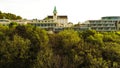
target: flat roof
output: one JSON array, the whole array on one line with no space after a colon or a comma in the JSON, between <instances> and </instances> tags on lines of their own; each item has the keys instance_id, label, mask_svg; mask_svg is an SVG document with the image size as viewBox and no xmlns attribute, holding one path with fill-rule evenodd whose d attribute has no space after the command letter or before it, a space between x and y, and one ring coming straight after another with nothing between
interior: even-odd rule
<instances>
[{"instance_id":1,"label":"flat roof","mask_svg":"<svg viewBox=\"0 0 120 68\"><path fill-rule=\"evenodd\" d=\"M106 16L101 18L102 19L110 19L115 20L113 19L120 20L120 16Z\"/></svg>"}]
</instances>

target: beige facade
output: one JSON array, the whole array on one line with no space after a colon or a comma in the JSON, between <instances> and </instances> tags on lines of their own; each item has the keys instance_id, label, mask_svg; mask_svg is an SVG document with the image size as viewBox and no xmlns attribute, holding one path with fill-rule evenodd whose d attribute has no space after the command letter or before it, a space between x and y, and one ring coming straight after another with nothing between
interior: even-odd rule
<instances>
[{"instance_id":1,"label":"beige facade","mask_svg":"<svg viewBox=\"0 0 120 68\"><path fill-rule=\"evenodd\" d=\"M40 27L41 28L45 28L56 27L57 25L57 23L54 23L54 20L40 20L34 19L36 20L32 20L27 24L29 24Z\"/></svg>"},{"instance_id":2,"label":"beige facade","mask_svg":"<svg viewBox=\"0 0 120 68\"><path fill-rule=\"evenodd\" d=\"M68 22L68 19L66 15L58 15L56 16L58 17L54 16L54 13L53 16L48 16L46 17L48 21L49 20L53 20L53 22L58 24L58 27L66 27Z\"/></svg>"},{"instance_id":3,"label":"beige facade","mask_svg":"<svg viewBox=\"0 0 120 68\"><path fill-rule=\"evenodd\" d=\"M15 22L21 25L25 25L30 21L24 20L12 20L10 21Z\"/></svg>"},{"instance_id":4,"label":"beige facade","mask_svg":"<svg viewBox=\"0 0 120 68\"><path fill-rule=\"evenodd\" d=\"M37 26L45 28L52 27L66 27L68 22L68 19L66 15L57 15L57 11L55 6L53 12L53 15L50 15L43 19L44 20L39 20L35 19L30 21L28 24L36 25Z\"/></svg>"},{"instance_id":5,"label":"beige facade","mask_svg":"<svg viewBox=\"0 0 120 68\"><path fill-rule=\"evenodd\" d=\"M0 19L0 24L5 26L10 24L11 21L7 19Z\"/></svg>"},{"instance_id":6,"label":"beige facade","mask_svg":"<svg viewBox=\"0 0 120 68\"><path fill-rule=\"evenodd\" d=\"M0 19L0 24L6 26L10 24L12 22L16 22L17 24L24 25L25 25L29 22L26 20L12 20L4 19Z\"/></svg>"}]
</instances>

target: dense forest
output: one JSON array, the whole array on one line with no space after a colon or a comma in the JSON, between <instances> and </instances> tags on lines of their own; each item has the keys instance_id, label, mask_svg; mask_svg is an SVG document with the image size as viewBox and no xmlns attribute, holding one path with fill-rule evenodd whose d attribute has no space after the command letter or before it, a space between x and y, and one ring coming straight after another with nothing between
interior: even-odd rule
<instances>
[{"instance_id":1,"label":"dense forest","mask_svg":"<svg viewBox=\"0 0 120 68\"><path fill-rule=\"evenodd\" d=\"M0 25L0 68L120 68L120 32L96 32L95 30L77 31L71 30L73 29L64 30L58 33L50 34L46 31L43 29L29 25L22 25L12 24L9 26L4 26Z\"/></svg>"},{"instance_id":2,"label":"dense forest","mask_svg":"<svg viewBox=\"0 0 120 68\"><path fill-rule=\"evenodd\" d=\"M23 18L20 16L14 15L16 14L8 13L4 13L0 11L0 19L4 19L2 18L13 20L18 20Z\"/></svg>"}]
</instances>

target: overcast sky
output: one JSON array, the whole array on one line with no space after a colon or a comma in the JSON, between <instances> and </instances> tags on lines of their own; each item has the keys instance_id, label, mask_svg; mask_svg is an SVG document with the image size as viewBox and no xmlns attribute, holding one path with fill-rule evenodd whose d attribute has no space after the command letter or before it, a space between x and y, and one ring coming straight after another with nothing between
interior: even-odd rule
<instances>
[{"instance_id":1,"label":"overcast sky","mask_svg":"<svg viewBox=\"0 0 120 68\"><path fill-rule=\"evenodd\" d=\"M67 15L69 20L69 22L77 23L79 22L83 22L87 20L99 19L104 16L120 16L120 0L0 0L0 9L2 12L13 13L17 15L19 15L23 17L24 18L31 19L35 18L40 19L42 19L48 15L52 15L53 13L54 6L56 6L58 14L59 15Z\"/></svg>"}]
</instances>

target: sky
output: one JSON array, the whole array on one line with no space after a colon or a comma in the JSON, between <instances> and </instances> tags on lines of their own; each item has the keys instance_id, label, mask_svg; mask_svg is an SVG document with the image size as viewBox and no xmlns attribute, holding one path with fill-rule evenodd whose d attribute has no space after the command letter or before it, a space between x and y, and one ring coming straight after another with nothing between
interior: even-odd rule
<instances>
[{"instance_id":1,"label":"sky","mask_svg":"<svg viewBox=\"0 0 120 68\"><path fill-rule=\"evenodd\" d=\"M68 21L71 22L75 23L87 21L85 20L95 20L99 19L104 16L120 16L120 0L0 0L0 11L8 13L12 13L18 15L19 15L24 18L29 19L33 19L37 18L38 19L42 19L46 17L48 15L53 15L53 11L55 5L56 6L58 14L59 15L67 15L68 17Z\"/></svg>"}]
</instances>

